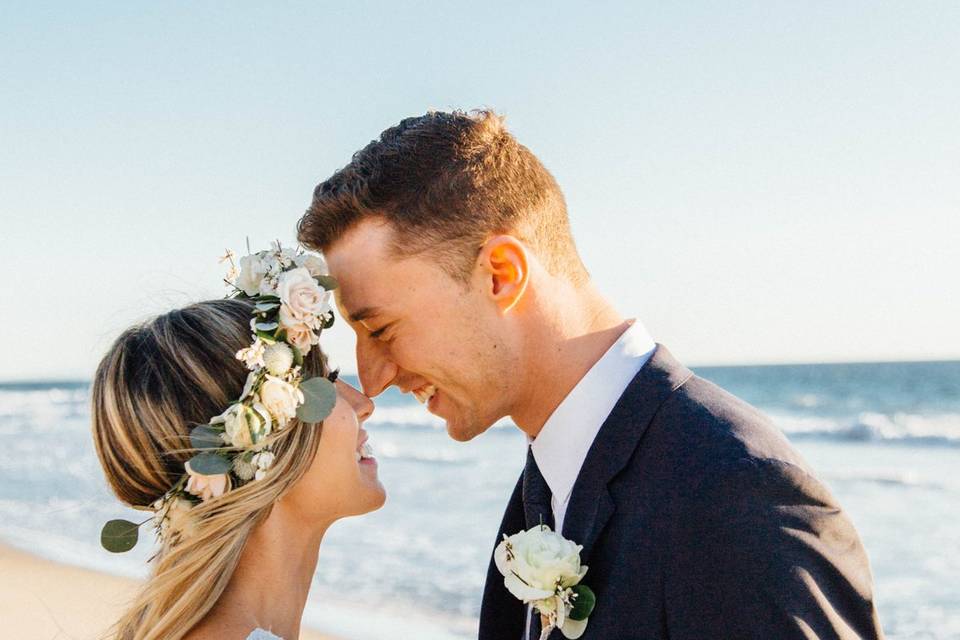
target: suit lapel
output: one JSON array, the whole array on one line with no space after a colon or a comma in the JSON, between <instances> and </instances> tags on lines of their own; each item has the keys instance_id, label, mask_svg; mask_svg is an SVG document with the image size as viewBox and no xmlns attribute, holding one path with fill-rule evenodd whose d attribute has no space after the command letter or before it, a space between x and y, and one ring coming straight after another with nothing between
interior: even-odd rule
<instances>
[{"instance_id":1,"label":"suit lapel","mask_svg":"<svg viewBox=\"0 0 960 640\"><path fill-rule=\"evenodd\" d=\"M670 395L694 374L677 362L664 346L658 344L655 352L630 383L601 427L589 451L573 489L564 519L563 536L583 546L581 561L586 564L594 544L617 508L607 486L627 464L633 455L654 415L660 406Z\"/></svg>"},{"instance_id":2,"label":"suit lapel","mask_svg":"<svg viewBox=\"0 0 960 640\"><path fill-rule=\"evenodd\" d=\"M517 599L505 588L503 578L495 564L491 553L482 601L479 626L479 640L519 639L523 630L526 613L523 603ZM523 481L522 476L517 483L506 508L494 547L502 540L504 534L512 535L525 527L525 515L522 501Z\"/></svg>"}]
</instances>

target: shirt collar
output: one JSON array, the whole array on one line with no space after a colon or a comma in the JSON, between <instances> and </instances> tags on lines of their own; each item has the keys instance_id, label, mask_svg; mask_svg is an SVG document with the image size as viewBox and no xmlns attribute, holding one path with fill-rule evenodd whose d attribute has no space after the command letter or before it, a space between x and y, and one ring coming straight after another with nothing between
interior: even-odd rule
<instances>
[{"instance_id":1,"label":"shirt collar","mask_svg":"<svg viewBox=\"0 0 960 640\"><path fill-rule=\"evenodd\" d=\"M589 450L600 428L631 381L654 352L656 345L640 321L634 320L618 339L580 380L550 416L531 446L538 467L558 504L563 504L567 501Z\"/></svg>"}]
</instances>

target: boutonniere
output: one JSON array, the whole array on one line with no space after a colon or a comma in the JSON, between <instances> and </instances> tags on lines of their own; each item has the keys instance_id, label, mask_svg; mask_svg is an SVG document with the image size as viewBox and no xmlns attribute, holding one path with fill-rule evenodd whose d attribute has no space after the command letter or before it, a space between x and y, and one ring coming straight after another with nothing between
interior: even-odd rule
<instances>
[{"instance_id":1,"label":"boutonniere","mask_svg":"<svg viewBox=\"0 0 960 640\"><path fill-rule=\"evenodd\" d=\"M545 640L554 628L560 629L564 637L572 640L580 637L586 629L588 618L595 605L595 595L589 587L580 583L589 568L580 564L580 552L582 548L542 524L511 536L506 535L494 552L495 565L504 577L504 585L515 597L532 606L541 615L543 630L539 640Z\"/></svg>"}]
</instances>

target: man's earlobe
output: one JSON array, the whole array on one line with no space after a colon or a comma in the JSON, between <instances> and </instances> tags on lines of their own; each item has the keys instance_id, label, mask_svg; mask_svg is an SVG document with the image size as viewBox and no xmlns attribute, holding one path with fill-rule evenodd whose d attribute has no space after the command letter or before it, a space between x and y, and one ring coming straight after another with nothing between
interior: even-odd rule
<instances>
[{"instance_id":1,"label":"man's earlobe","mask_svg":"<svg viewBox=\"0 0 960 640\"><path fill-rule=\"evenodd\" d=\"M489 239L481 249L480 258L482 267L490 287L489 291L492 299L497 303L503 313L509 312L523 296L529 278L526 246L513 236L502 235Z\"/></svg>"}]
</instances>

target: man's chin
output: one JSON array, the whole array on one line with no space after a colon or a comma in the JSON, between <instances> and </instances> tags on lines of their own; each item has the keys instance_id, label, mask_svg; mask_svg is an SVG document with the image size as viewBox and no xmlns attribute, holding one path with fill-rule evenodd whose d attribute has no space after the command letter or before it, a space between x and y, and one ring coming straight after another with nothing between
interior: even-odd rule
<instances>
[{"instance_id":1,"label":"man's chin","mask_svg":"<svg viewBox=\"0 0 960 640\"><path fill-rule=\"evenodd\" d=\"M453 421L448 419L446 422L446 429L449 436L454 440L460 442L466 442L473 439L487 430L492 425L484 425L477 423L471 423L467 424L460 422Z\"/></svg>"}]
</instances>

